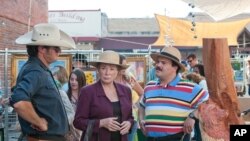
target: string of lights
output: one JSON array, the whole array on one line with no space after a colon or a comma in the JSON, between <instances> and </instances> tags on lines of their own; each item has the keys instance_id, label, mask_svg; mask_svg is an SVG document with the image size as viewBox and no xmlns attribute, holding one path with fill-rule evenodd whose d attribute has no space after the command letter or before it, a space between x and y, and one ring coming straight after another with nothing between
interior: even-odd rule
<instances>
[{"instance_id":1,"label":"string of lights","mask_svg":"<svg viewBox=\"0 0 250 141\"><path fill-rule=\"evenodd\" d=\"M191 7L191 12L187 15L189 16L191 20L191 24L192 26L190 30L194 33L193 39L194 38L195 39L199 38L198 37L196 33L196 26L195 15L194 11L195 5L194 4L194 0L193 0L187 5Z\"/></svg>"}]
</instances>

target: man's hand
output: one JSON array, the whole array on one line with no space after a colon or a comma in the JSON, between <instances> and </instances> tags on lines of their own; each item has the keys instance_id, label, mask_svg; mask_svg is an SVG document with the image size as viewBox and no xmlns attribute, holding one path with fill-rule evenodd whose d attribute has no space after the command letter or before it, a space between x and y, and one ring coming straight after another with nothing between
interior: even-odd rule
<instances>
[{"instance_id":1,"label":"man's hand","mask_svg":"<svg viewBox=\"0 0 250 141\"><path fill-rule=\"evenodd\" d=\"M190 134L192 131L194 127L195 121L194 119L187 117L186 121L185 119L183 130L185 134L186 133Z\"/></svg>"},{"instance_id":2,"label":"man's hand","mask_svg":"<svg viewBox=\"0 0 250 141\"><path fill-rule=\"evenodd\" d=\"M35 110L31 102L29 101L20 101L18 102L13 105L15 109L15 110L18 114L18 115L31 124L31 127L37 130L38 131L47 131L48 129L48 122L43 118L38 115Z\"/></svg>"},{"instance_id":3,"label":"man's hand","mask_svg":"<svg viewBox=\"0 0 250 141\"><path fill-rule=\"evenodd\" d=\"M40 122L36 125L31 125L31 127L39 131L47 131L48 129L48 124L46 120L47 119L41 118L40 117Z\"/></svg>"}]
</instances>

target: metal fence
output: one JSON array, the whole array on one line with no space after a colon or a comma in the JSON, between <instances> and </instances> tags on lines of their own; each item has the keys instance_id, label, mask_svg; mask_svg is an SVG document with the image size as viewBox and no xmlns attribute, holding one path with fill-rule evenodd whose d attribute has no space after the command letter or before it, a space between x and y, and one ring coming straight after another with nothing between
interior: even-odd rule
<instances>
[{"instance_id":1,"label":"metal fence","mask_svg":"<svg viewBox=\"0 0 250 141\"><path fill-rule=\"evenodd\" d=\"M27 55L26 50L10 50L6 49L4 50L0 50L0 97L7 100L10 97L11 93L11 87L12 87L14 82L15 82L18 71L23 63L27 59ZM0 104L0 128L4 128L4 140L7 141L14 141L18 140L18 138L21 132L18 120L17 115L13 109L7 103L5 104ZM77 53L79 54L83 54L87 57L87 61L92 61L97 59L99 55L104 50L62 50L62 55L66 55L72 57ZM149 56L148 58L149 53L121 53L124 55L128 57L139 58L144 58L146 63L145 69L147 74L149 68L149 64L150 60L148 60ZM20 57L21 55L21 59L17 61L17 56Z\"/></svg>"}]
</instances>

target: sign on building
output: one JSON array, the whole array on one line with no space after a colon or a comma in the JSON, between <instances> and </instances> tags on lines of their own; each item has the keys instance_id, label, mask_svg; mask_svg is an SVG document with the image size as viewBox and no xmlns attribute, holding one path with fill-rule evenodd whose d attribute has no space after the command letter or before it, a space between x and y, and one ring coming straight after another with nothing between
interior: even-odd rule
<instances>
[{"instance_id":1,"label":"sign on building","mask_svg":"<svg viewBox=\"0 0 250 141\"><path fill-rule=\"evenodd\" d=\"M100 37L102 32L101 31L101 11L99 10L91 10L87 11L83 10L79 11L70 11L66 10L68 11L49 11L49 23L51 23L55 24L62 30L69 34L70 36L75 37Z\"/></svg>"}]
</instances>

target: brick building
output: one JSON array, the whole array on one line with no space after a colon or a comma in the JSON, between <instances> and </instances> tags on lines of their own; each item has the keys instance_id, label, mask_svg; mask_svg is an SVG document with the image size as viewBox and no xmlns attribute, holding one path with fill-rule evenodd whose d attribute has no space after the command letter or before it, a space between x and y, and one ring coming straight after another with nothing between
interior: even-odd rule
<instances>
[{"instance_id":1,"label":"brick building","mask_svg":"<svg viewBox=\"0 0 250 141\"><path fill-rule=\"evenodd\" d=\"M5 75L4 77L5 66L4 62L5 60L5 56L4 51L7 47L8 50L26 50L25 46L17 45L15 43L15 39L19 36L25 33L35 25L34 24L47 22L48 16L48 0L1 0L0 9L0 64L0 90L3 91L5 86L4 81ZM8 82L10 82L11 78L10 71L11 73L11 56L12 55L8 54L7 71Z\"/></svg>"},{"instance_id":2,"label":"brick building","mask_svg":"<svg viewBox=\"0 0 250 141\"><path fill-rule=\"evenodd\" d=\"M1 0L0 11L0 49L6 49L4 48L13 49L17 49L22 48L14 44L15 39L20 35L23 34L28 31L28 27L30 26L31 27L36 24L39 23L43 22L47 22L48 16L48 0L32 0L31 5L29 0Z\"/></svg>"}]
</instances>

